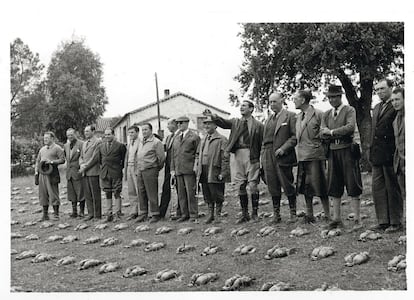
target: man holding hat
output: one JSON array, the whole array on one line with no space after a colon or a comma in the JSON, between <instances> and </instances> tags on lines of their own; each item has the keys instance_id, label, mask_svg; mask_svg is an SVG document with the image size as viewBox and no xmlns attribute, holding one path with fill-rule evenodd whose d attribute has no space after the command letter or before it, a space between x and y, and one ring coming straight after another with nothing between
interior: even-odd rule
<instances>
[{"instance_id":1,"label":"man holding hat","mask_svg":"<svg viewBox=\"0 0 414 300\"><path fill-rule=\"evenodd\" d=\"M252 204L252 219L258 220L259 192L257 186L259 182L260 168L260 158L263 136L263 124L257 120L252 115L254 109L254 105L252 101L248 100L244 100L240 107L241 118L224 119L215 114L212 114L210 110L206 109L203 115L210 116L219 127L226 129L231 129L229 140L226 151L235 154L235 175L234 179L239 188L239 193L240 203L242 210L242 216L236 223L243 223L250 220L248 212L248 197L246 188L249 184Z\"/></svg>"},{"instance_id":2,"label":"man holding hat","mask_svg":"<svg viewBox=\"0 0 414 300\"><path fill-rule=\"evenodd\" d=\"M178 192L178 198L181 212L181 216L177 221L182 222L189 220L192 222L197 222L198 216L198 204L195 196L196 190L196 179L194 169L195 156L200 140L199 136L188 128L189 122L189 117L183 116L176 119L179 131L178 136L174 139L172 147L171 172L171 177L176 177Z\"/></svg>"},{"instance_id":3,"label":"man holding hat","mask_svg":"<svg viewBox=\"0 0 414 300\"><path fill-rule=\"evenodd\" d=\"M226 150L227 144L227 139L216 131L217 126L214 122L211 117L207 117L203 121L207 135L202 139L199 145L196 157L195 165L197 181L201 183L205 202L208 204L210 216L205 223L208 224L215 220L216 224L220 222L222 206L224 201L224 196L225 182L230 182L230 173L229 154Z\"/></svg>"},{"instance_id":4,"label":"man holding hat","mask_svg":"<svg viewBox=\"0 0 414 300\"><path fill-rule=\"evenodd\" d=\"M44 146L39 151L35 165L35 175L39 177L39 200L40 204L43 208L43 215L41 221L49 220L48 211L49 203L53 206L54 213L52 218L55 220L59 220L59 208L60 202L58 185L60 182L60 176L58 168L58 165L65 163L64 151L60 146L54 143L55 134L49 131L44 133Z\"/></svg>"},{"instance_id":5,"label":"man holding hat","mask_svg":"<svg viewBox=\"0 0 414 300\"><path fill-rule=\"evenodd\" d=\"M274 211L274 217L272 223L276 224L281 221L280 212L281 188L288 198L290 211L290 218L289 222L292 223L296 221L296 191L293 183L294 177L292 172L293 166L297 164L295 149L297 142L295 130L296 122L296 114L283 108L284 102L283 94L275 92L269 96L269 104L271 109L274 113L269 116L264 125L262 153L262 163L269 192L271 194Z\"/></svg>"},{"instance_id":6,"label":"man holding hat","mask_svg":"<svg viewBox=\"0 0 414 300\"><path fill-rule=\"evenodd\" d=\"M328 171L328 195L333 198L333 213L332 220L327 227L330 229L343 226L341 219L341 198L344 192L346 186L347 194L352 198L351 205L355 217L353 230L361 228L360 213L360 196L362 193L362 182L358 159L351 149L353 144L353 137L356 127L356 113L354 107L342 104L342 86L330 85L326 94L330 103L333 108L325 112L322 119L320 133L322 138L329 140Z\"/></svg>"},{"instance_id":7,"label":"man holding hat","mask_svg":"<svg viewBox=\"0 0 414 300\"><path fill-rule=\"evenodd\" d=\"M327 183L325 173L325 162L326 160L325 149L320 138L320 129L323 112L313 107L310 102L313 97L311 91L305 90L298 90L293 96L295 108L301 110L296 121L297 153L298 162L297 181L297 192L305 196L306 214L304 218L305 223L315 223L315 218L313 212L313 196L320 197L323 207L325 215L325 220L329 220L330 215L329 210L329 200L327 192Z\"/></svg>"}]
</instances>

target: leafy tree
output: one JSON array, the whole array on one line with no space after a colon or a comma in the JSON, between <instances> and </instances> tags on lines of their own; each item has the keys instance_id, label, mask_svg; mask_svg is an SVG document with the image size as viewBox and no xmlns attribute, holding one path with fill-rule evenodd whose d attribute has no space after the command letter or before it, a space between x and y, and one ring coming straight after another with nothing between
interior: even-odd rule
<instances>
[{"instance_id":1,"label":"leafy tree","mask_svg":"<svg viewBox=\"0 0 414 300\"><path fill-rule=\"evenodd\" d=\"M19 118L21 112L17 112L17 108L22 98L26 97L38 87L36 86L40 83L43 72L44 65L40 63L39 54L33 54L28 45L25 44L20 38L16 38L10 46L10 73L11 93L11 97L10 101L11 105L11 121L13 122Z\"/></svg>"},{"instance_id":2,"label":"leafy tree","mask_svg":"<svg viewBox=\"0 0 414 300\"><path fill-rule=\"evenodd\" d=\"M48 118L47 127L55 132L57 136L60 140L64 140L66 129L71 127L81 132L86 125L94 123L98 117L104 113L106 104L108 103L104 87L102 85L103 76L102 67L99 56L86 47L83 40L65 42L53 55L47 73L48 90L51 98L48 110Z\"/></svg>"},{"instance_id":3,"label":"leafy tree","mask_svg":"<svg viewBox=\"0 0 414 300\"><path fill-rule=\"evenodd\" d=\"M371 129L371 110L373 87L374 81L391 73L400 84L403 82L403 67L404 23L258 23L254 24L248 23L241 25L242 29L239 35L241 39L241 47L244 52L244 60L240 72L235 78L240 83L243 94L248 93L249 98L266 107L269 94L275 90L279 90L290 93L299 88L307 88L321 92L328 83L339 80L344 88L347 101L356 109L358 126L364 155L363 160L363 169L369 169L367 162ZM230 90L230 102L237 104L239 100L236 94Z\"/></svg>"}]
</instances>

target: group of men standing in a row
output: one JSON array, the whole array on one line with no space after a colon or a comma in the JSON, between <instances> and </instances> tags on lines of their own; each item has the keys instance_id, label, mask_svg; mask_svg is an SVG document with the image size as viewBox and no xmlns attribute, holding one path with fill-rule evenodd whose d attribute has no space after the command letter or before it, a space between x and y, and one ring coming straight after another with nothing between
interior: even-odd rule
<instances>
[{"instance_id":1,"label":"group of men standing in a row","mask_svg":"<svg viewBox=\"0 0 414 300\"><path fill-rule=\"evenodd\" d=\"M88 219L101 218L101 187L105 193L107 222L121 217L121 203L122 177L127 180L129 199L132 203L132 211L127 220L156 222L166 215L171 197L171 185L176 187L178 199L177 211L172 218L181 222L189 220L198 223L198 203L195 196L201 182L204 198L209 207L209 216L206 223L219 222L224 198L224 184L230 180L229 153L235 154L234 179L237 185L242 213L237 223L258 220L259 194L257 186L262 174L271 194L274 211L272 223L281 223L280 208L282 188L288 199L290 214L289 222L296 222L296 194L304 194L306 209L305 223L314 223L313 196L320 197L328 228L341 227L341 198L346 188L354 215L354 229L361 229L360 210L360 196L363 192L359 161L361 154L359 145L354 141L354 135L357 130L355 109L342 103L342 90L340 86L331 85L326 94L333 109L323 112L311 106L312 93L306 90L299 90L293 96L295 107L301 111L298 115L285 109L284 94L274 92L269 98L269 105L273 112L263 124L253 117L254 105L250 100L243 101L240 108L241 118L224 119L206 110L204 124L207 135L201 140L197 133L188 128L189 118L185 116L168 121L169 134L164 145L152 132L152 126L148 123L141 125L143 140L138 139L139 128L133 124L128 130L130 141L127 146L115 141L113 129L106 129L104 141L94 137L94 126L87 126L84 131L86 142L78 141L72 128L67 131L68 141L63 150L53 142L53 133L47 132L44 137L45 146L40 150L36 166L36 174L41 173L39 179L39 197L44 209L43 219L49 218L47 213L49 202L54 206L54 217L58 219L59 197L57 185L59 181L58 165L67 161L68 198L73 204L72 218L77 216L77 202L81 202L79 216L84 216L85 198L88 211ZM398 88L393 90L390 80L379 80L375 88L381 102L374 108L370 157L373 168L372 189L378 223L375 229L393 232L402 229L403 196L405 199L404 89ZM164 181L160 204L158 200L158 174L165 167ZM228 140L216 131L217 126L231 130ZM249 216L247 189L250 193L252 212ZM293 168L298 165L296 187L294 183ZM329 197L332 197L332 218L330 212ZM328 163L327 176L324 168L326 159ZM114 214L112 208L112 195L115 203Z\"/></svg>"}]
</instances>

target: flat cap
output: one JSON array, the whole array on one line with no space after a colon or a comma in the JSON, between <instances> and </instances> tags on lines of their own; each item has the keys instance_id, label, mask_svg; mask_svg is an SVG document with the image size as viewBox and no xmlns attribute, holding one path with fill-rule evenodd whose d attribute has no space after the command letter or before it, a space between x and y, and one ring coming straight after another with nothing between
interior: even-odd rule
<instances>
[{"instance_id":1,"label":"flat cap","mask_svg":"<svg viewBox=\"0 0 414 300\"><path fill-rule=\"evenodd\" d=\"M186 116L181 116L177 118L176 117L176 122L189 122L189 118Z\"/></svg>"}]
</instances>

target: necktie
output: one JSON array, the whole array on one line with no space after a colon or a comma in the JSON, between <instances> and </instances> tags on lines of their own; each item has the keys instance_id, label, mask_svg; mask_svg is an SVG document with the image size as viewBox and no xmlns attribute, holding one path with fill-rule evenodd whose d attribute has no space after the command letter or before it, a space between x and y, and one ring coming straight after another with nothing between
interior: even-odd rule
<instances>
[{"instance_id":1,"label":"necktie","mask_svg":"<svg viewBox=\"0 0 414 300\"><path fill-rule=\"evenodd\" d=\"M388 103L383 103L382 106L380 113L380 115L381 117L387 108Z\"/></svg>"},{"instance_id":2,"label":"necktie","mask_svg":"<svg viewBox=\"0 0 414 300\"><path fill-rule=\"evenodd\" d=\"M303 121L305 117L305 113L303 111L302 113L301 120Z\"/></svg>"},{"instance_id":3,"label":"necktie","mask_svg":"<svg viewBox=\"0 0 414 300\"><path fill-rule=\"evenodd\" d=\"M337 108L335 108L334 113L334 118L336 118L338 114L338 112Z\"/></svg>"},{"instance_id":4,"label":"necktie","mask_svg":"<svg viewBox=\"0 0 414 300\"><path fill-rule=\"evenodd\" d=\"M242 135L243 139L243 143L248 145L249 143L250 145L250 138L249 133L247 120L244 120L243 123Z\"/></svg>"},{"instance_id":5,"label":"necktie","mask_svg":"<svg viewBox=\"0 0 414 300\"><path fill-rule=\"evenodd\" d=\"M135 140L132 140L132 146L134 146Z\"/></svg>"}]
</instances>

